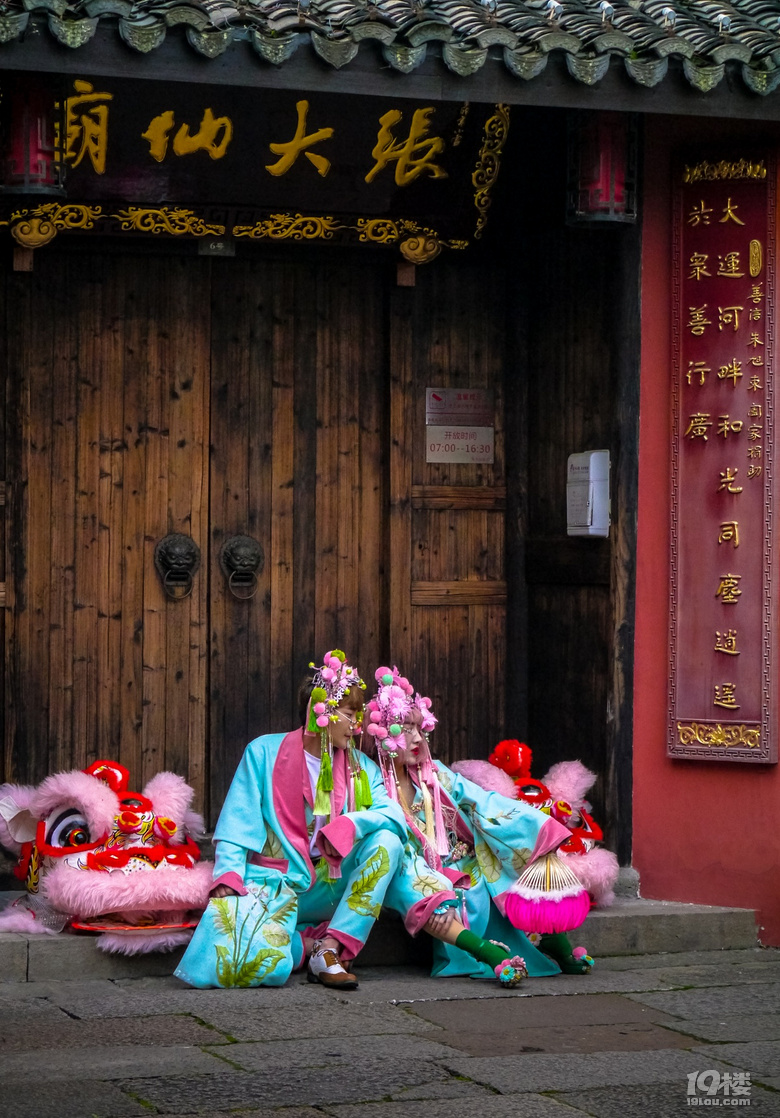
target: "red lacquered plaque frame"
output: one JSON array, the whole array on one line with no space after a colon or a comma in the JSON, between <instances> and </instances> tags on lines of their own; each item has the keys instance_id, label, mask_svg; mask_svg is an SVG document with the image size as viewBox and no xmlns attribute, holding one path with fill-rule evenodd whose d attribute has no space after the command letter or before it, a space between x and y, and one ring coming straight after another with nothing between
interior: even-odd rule
<instances>
[{"instance_id":1,"label":"red lacquered plaque frame","mask_svg":"<svg viewBox=\"0 0 780 1118\"><path fill-rule=\"evenodd\" d=\"M775 221L776 165L770 153L752 150L681 159L675 169L672 314L673 340L673 412L670 595L670 660L668 754L680 758L757 763L777 763L777 605L773 602L774 484Z\"/></svg>"}]
</instances>

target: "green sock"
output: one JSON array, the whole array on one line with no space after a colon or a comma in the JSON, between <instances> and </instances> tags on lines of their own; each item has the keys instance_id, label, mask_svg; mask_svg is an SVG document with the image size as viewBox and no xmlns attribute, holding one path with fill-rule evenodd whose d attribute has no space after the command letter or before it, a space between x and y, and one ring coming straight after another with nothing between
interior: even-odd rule
<instances>
[{"instance_id":1,"label":"green sock","mask_svg":"<svg viewBox=\"0 0 780 1118\"><path fill-rule=\"evenodd\" d=\"M566 933L544 934L539 943L539 950L551 957L560 965L563 972L569 974L578 974L585 973L590 969L588 964L572 957L572 945Z\"/></svg>"},{"instance_id":2,"label":"green sock","mask_svg":"<svg viewBox=\"0 0 780 1118\"><path fill-rule=\"evenodd\" d=\"M504 962L509 954L506 948L500 947L483 939L470 931L464 930L458 936L456 940L456 946L470 954L479 961L483 962L493 968Z\"/></svg>"}]
</instances>

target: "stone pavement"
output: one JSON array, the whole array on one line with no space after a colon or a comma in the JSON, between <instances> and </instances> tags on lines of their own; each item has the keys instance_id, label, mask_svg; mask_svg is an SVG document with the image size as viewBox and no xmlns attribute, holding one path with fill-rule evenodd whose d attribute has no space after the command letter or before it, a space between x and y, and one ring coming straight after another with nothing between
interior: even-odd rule
<instances>
[{"instance_id":1,"label":"stone pavement","mask_svg":"<svg viewBox=\"0 0 780 1118\"><path fill-rule=\"evenodd\" d=\"M749 1103L748 1114L780 1117L780 950L755 949L603 958L591 975L528 980L516 991L466 979L432 979L416 968L359 968L360 989L336 994L294 975L285 988L194 991L170 976L15 983L0 985L0 1118L118 1118L155 1115L266 1118L663 1118L692 1113L687 1094L690 1073L713 1072L697 1085L703 1105ZM716 1080L722 1088L708 1097L705 1088ZM749 1095L732 1093L748 1085Z\"/></svg>"}]
</instances>

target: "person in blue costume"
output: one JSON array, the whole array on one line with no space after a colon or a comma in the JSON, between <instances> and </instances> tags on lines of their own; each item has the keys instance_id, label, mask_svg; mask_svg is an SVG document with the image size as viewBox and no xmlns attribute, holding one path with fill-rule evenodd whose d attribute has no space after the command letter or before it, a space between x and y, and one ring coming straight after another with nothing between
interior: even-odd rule
<instances>
[{"instance_id":1,"label":"person in blue costume","mask_svg":"<svg viewBox=\"0 0 780 1118\"><path fill-rule=\"evenodd\" d=\"M498 977L503 984L515 985L524 972L532 976L555 975L562 969L579 973L587 968L573 959L567 937L543 937L544 954L507 920L504 911L505 898L527 863L557 848L569 836L565 827L527 805L487 791L432 759L427 740L436 723L429 699L418 695L396 668L381 667L376 674L378 691L368 704L367 735L374 741L388 794L402 806L408 827L402 862L386 894L385 904L401 913L408 931L415 936L421 929L434 937L433 976ZM430 895L429 911L424 914L418 905L421 892ZM493 948L478 948L477 941Z\"/></svg>"},{"instance_id":2,"label":"person in blue costume","mask_svg":"<svg viewBox=\"0 0 780 1118\"><path fill-rule=\"evenodd\" d=\"M400 806L388 797L380 770L356 748L362 726L365 684L340 650L332 650L303 686L300 697L303 726L292 733L263 735L248 744L237 770L215 829L215 869L210 903L175 974L186 982L199 986L281 985L308 958L308 980L347 991L359 985L347 965L361 949L382 906L387 888L401 860L407 827Z\"/></svg>"}]
</instances>

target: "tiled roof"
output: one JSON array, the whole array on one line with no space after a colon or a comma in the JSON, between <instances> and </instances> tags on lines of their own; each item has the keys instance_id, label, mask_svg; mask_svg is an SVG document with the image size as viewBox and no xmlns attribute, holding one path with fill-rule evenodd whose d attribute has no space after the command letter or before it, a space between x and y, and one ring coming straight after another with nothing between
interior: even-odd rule
<instances>
[{"instance_id":1,"label":"tiled roof","mask_svg":"<svg viewBox=\"0 0 780 1118\"><path fill-rule=\"evenodd\" d=\"M465 78L479 70L489 57L499 57L518 80L531 81L543 72L552 53L562 53L572 80L595 86L612 66L623 65L633 81L644 87L656 86L666 76L671 59L695 88L705 93L719 84L728 70L737 70L750 91L766 96L780 86L780 0L526 0L116 0L0 0L0 44L15 41L33 20L48 21L49 32L62 44L75 48L88 43L101 23L112 22L128 47L143 54L154 50L181 23L191 48L209 58L217 57L238 41L249 41L262 59L279 66L307 39L324 61L337 69L350 63L359 52L381 51L385 64L405 74L417 69L435 44L447 68Z\"/></svg>"}]
</instances>

